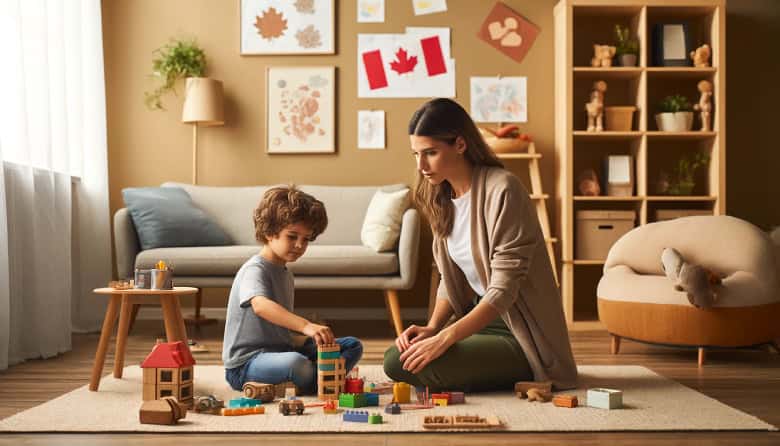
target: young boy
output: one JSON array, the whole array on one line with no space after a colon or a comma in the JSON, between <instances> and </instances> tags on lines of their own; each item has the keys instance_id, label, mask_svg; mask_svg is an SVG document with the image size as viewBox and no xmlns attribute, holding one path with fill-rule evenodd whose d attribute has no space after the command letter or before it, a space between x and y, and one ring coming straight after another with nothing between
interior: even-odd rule
<instances>
[{"instance_id":1,"label":"young boy","mask_svg":"<svg viewBox=\"0 0 780 446\"><path fill-rule=\"evenodd\" d=\"M348 372L362 356L362 344L354 337L336 338L329 327L313 323L293 313L294 293L293 276L286 266L287 262L294 262L304 254L309 243L324 231L327 225L327 216L323 203L311 196L292 187L273 187L266 192L254 214L255 239L263 245L259 254L252 257L240 268L234 280L228 302L222 359L226 369L226 379L233 389L240 390L245 382L256 381L271 384L291 381L305 393L316 393L317 377L317 344L338 343ZM308 335L303 346L297 349L292 345L290 330Z\"/></svg>"}]
</instances>

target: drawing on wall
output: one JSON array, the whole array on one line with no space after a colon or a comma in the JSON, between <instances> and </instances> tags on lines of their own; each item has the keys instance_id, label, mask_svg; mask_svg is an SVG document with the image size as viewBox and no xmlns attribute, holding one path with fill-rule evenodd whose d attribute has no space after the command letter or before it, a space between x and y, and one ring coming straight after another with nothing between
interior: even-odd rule
<instances>
[{"instance_id":1,"label":"drawing on wall","mask_svg":"<svg viewBox=\"0 0 780 446\"><path fill-rule=\"evenodd\" d=\"M477 122L527 122L527 77L470 77L470 98L471 116Z\"/></svg>"},{"instance_id":2,"label":"drawing on wall","mask_svg":"<svg viewBox=\"0 0 780 446\"><path fill-rule=\"evenodd\" d=\"M334 0L241 0L240 34L241 34L240 55L303 54L335 54L334 35Z\"/></svg>"},{"instance_id":3,"label":"drawing on wall","mask_svg":"<svg viewBox=\"0 0 780 446\"><path fill-rule=\"evenodd\" d=\"M385 0L357 0L357 22L362 23L381 23L385 21Z\"/></svg>"},{"instance_id":4,"label":"drawing on wall","mask_svg":"<svg viewBox=\"0 0 780 446\"><path fill-rule=\"evenodd\" d=\"M312 153L335 152L335 66L321 67L271 67L266 70L266 148L269 153Z\"/></svg>"},{"instance_id":5,"label":"drawing on wall","mask_svg":"<svg viewBox=\"0 0 780 446\"><path fill-rule=\"evenodd\" d=\"M358 34L358 97L395 97L455 97L455 61L450 56L450 28L408 27L404 34Z\"/></svg>"},{"instance_id":6,"label":"drawing on wall","mask_svg":"<svg viewBox=\"0 0 780 446\"><path fill-rule=\"evenodd\" d=\"M414 12L415 15L423 15L447 11L447 5L446 0L412 0Z\"/></svg>"},{"instance_id":7,"label":"drawing on wall","mask_svg":"<svg viewBox=\"0 0 780 446\"><path fill-rule=\"evenodd\" d=\"M533 44L540 30L539 28L503 3L497 2L484 21L477 35L489 44L517 62L521 62Z\"/></svg>"},{"instance_id":8,"label":"drawing on wall","mask_svg":"<svg viewBox=\"0 0 780 446\"><path fill-rule=\"evenodd\" d=\"M385 111L360 110L358 113L358 149L383 149L386 147L385 140Z\"/></svg>"}]
</instances>

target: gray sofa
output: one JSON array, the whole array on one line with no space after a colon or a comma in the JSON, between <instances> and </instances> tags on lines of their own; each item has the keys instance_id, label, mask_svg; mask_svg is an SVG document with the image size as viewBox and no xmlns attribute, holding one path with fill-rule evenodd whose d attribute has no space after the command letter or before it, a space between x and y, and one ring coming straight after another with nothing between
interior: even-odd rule
<instances>
[{"instance_id":1,"label":"gray sofa","mask_svg":"<svg viewBox=\"0 0 780 446\"><path fill-rule=\"evenodd\" d=\"M329 219L328 228L308 249L304 256L288 266L295 276L295 286L299 289L372 289L383 290L390 319L397 333L403 329L397 291L413 288L417 270L420 224L416 209L408 209L403 216L400 237L395 250L378 253L362 245L360 234L364 218L371 199L379 187L323 186L298 186L302 190L313 195L325 204ZM172 262L175 268L175 285L203 288L231 286L235 274L243 263L260 250L254 238L253 212L264 192L269 186L242 187L212 187L168 182L162 187L179 187L187 191L195 204L212 217L236 243L229 246L157 248L141 251L136 231L128 210L124 207L114 214L114 238L118 278L131 278L135 268L151 268L160 259ZM383 186L382 190L399 190L404 185ZM196 298L196 315L200 313L201 293Z\"/></svg>"}]
</instances>

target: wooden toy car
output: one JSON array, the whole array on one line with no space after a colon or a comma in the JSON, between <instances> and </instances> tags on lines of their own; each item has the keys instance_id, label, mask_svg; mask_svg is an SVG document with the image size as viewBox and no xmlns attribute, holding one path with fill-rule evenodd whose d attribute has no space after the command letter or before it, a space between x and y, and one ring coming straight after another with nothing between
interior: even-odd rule
<instances>
[{"instance_id":1,"label":"wooden toy car","mask_svg":"<svg viewBox=\"0 0 780 446\"><path fill-rule=\"evenodd\" d=\"M272 402L275 397L275 392L274 385L257 382L248 382L243 385L242 391L245 397L249 398L258 399L265 403Z\"/></svg>"},{"instance_id":2,"label":"wooden toy car","mask_svg":"<svg viewBox=\"0 0 780 446\"><path fill-rule=\"evenodd\" d=\"M193 406L195 412L200 413L220 414L220 409L224 407L224 401L218 399L213 395L206 396L201 396L195 397Z\"/></svg>"},{"instance_id":3,"label":"wooden toy car","mask_svg":"<svg viewBox=\"0 0 780 446\"><path fill-rule=\"evenodd\" d=\"M286 399L279 402L279 412L286 416L293 414L298 415L302 415L304 412L304 404L302 400L296 399Z\"/></svg>"}]
</instances>

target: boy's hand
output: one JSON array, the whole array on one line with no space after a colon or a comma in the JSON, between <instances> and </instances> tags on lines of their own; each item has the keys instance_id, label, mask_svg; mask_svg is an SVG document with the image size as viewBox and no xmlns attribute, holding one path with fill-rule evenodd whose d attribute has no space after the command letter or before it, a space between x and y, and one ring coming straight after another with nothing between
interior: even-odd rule
<instances>
[{"instance_id":1,"label":"boy's hand","mask_svg":"<svg viewBox=\"0 0 780 446\"><path fill-rule=\"evenodd\" d=\"M311 323L306 324L303 330L303 334L307 335L313 339L317 345L330 344L335 343L335 337L330 327L323 325L316 324L309 322Z\"/></svg>"}]
</instances>

